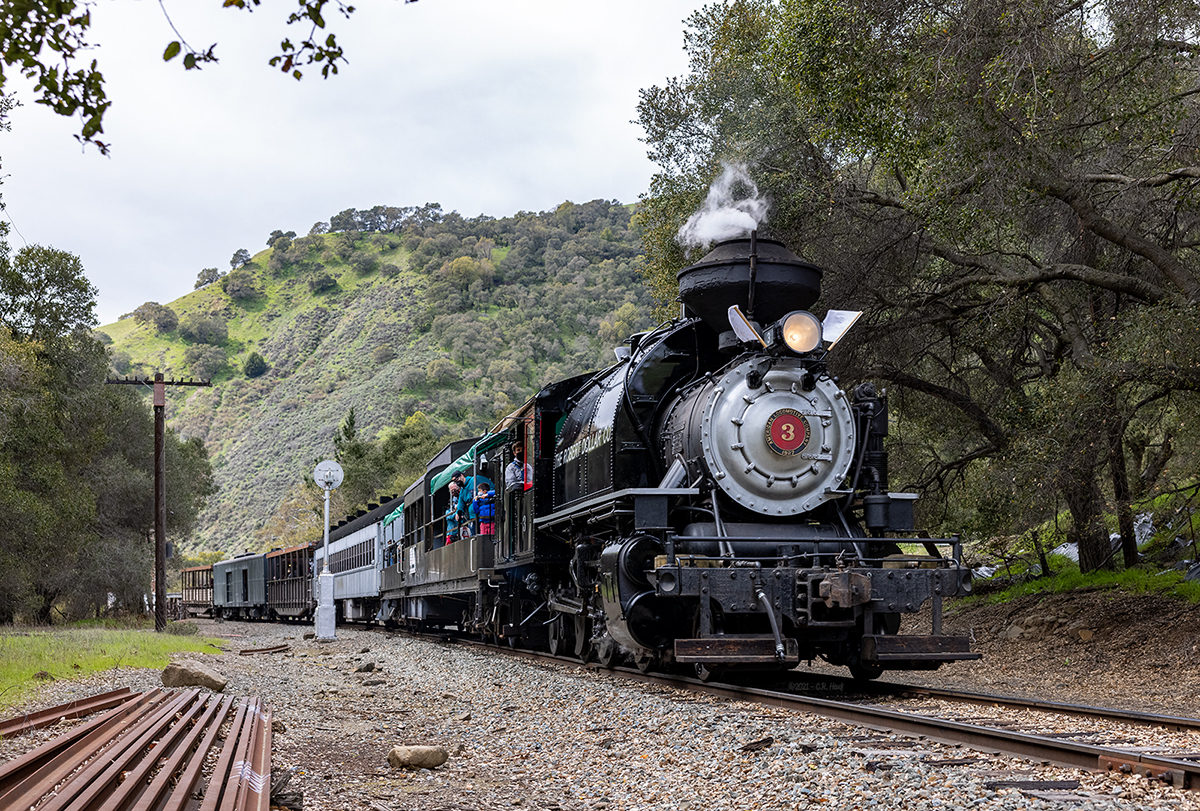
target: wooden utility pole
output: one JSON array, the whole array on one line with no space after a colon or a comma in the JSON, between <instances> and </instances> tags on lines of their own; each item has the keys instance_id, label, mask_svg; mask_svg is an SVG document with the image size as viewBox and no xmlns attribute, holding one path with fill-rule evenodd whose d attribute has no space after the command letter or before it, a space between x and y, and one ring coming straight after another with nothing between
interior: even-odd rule
<instances>
[{"instance_id":1,"label":"wooden utility pole","mask_svg":"<svg viewBox=\"0 0 1200 811\"><path fill-rule=\"evenodd\" d=\"M162 632L166 626L165 559L166 510L165 497L165 386L212 386L209 380L165 380L163 373L155 373L153 380L146 378L107 379L108 384L153 385L153 402L155 417L154 438L155 442L154 459L155 566L154 570L155 590L155 631Z\"/></svg>"}]
</instances>

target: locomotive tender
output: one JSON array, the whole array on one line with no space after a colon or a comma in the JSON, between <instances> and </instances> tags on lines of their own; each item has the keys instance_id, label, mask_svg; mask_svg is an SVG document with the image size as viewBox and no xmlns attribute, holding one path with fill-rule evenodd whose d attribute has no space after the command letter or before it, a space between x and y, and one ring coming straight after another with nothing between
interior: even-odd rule
<instances>
[{"instance_id":1,"label":"locomotive tender","mask_svg":"<svg viewBox=\"0 0 1200 811\"><path fill-rule=\"evenodd\" d=\"M942 600L971 592L971 580L957 539L913 539L913 495L888 491L886 396L864 383L847 395L826 372L826 355L846 327L833 312L822 322L806 310L818 300L822 270L797 258L782 243L752 238L724 242L679 274L682 315L655 330L633 336L609 369L548 385L482 439L449 444L405 494L341 524L330 535L330 559L353 546L349 563L373 574L334 592L342 616L424 627L451 626L490 638L598 660L609 667L627 659L643 669L687 666L704 678L727 669L784 669L818 656L865 679L889 669L933 669L948 661L974 659L966 638L942 634ZM457 470L489 476L497 484L497 532L445 543L449 478ZM531 464L532 483L506 487L503 473L517 451ZM918 611L931 602L931 625L927 631L900 633L902 615Z\"/></svg>"}]
</instances>

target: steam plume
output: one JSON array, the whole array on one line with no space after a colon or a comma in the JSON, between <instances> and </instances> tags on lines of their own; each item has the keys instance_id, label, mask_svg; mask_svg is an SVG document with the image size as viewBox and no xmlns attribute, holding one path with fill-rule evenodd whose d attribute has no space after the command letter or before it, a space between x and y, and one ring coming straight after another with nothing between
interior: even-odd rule
<instances>
[{"instance_id":1,"label":"steam plume","mask_svg":"<svg viewBox=\"0 0 1200 811\"><path fill-rule=\"evenodd\" d=\"M760 198L757 186L748 175L744 164L733 164L723 163L723 173L711 184L704 206L691 216L678 232L676 241L685 248L702 248L713 242L745 236L765 219L768 207L766 200ZM748 191L748 196L734 200L735 191Z\"/></svg>"}]
</instances>

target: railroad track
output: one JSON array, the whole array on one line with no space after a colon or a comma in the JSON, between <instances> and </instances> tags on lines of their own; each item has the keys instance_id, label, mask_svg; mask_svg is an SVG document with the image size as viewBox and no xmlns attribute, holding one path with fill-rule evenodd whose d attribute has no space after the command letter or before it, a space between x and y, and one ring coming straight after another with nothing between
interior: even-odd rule
<instances>
[{"instance_id":1,"label":"railroad track","mask_svg":"<svg viewBox=\"0 0 1200 811\"><path fill-rule=\"evenodd\" d=\"M854 725L967 747L987 755L1011 755L1042 763L1099 771L1113 770L1140 775L1181 789L1200 790L1200 719L995 695L981 694L885 682L865 684L837 678L789 671L787 687L779 689L713 682L622 667L610 669L569 657L493 645L447 632L414 634L426 639L485 647L516 656L592 670L623 679L820 715ZM1193 745L1165 753L1159 745L1144 745L1146 728L1191 736ZM839 682L850 700L836 700L804 694L804 680L809 674L828 685ZM1011 711L1008 718L973 718L968 723L954 707L966 704ZM866 701L881 700L935 703L933 715L899 702L900 709ZM1075 719L1084 726L1062 730L1062 716ZM1143 736L1131 737L1122 732L1122 726L1142 728ZM1029 715L1038 714L1045 719L1039 722Z\"/></svg>"}]
</instances>

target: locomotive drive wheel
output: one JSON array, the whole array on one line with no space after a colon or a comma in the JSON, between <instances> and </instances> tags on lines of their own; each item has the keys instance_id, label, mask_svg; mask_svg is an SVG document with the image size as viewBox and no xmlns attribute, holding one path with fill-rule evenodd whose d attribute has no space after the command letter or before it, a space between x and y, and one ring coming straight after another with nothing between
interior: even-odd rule
<instances>
[{"instance_id":1,"label":"locomotive drive wheel","mask_svg":"<svg viewBox=\"0 0 1200 811\"><path fill-rule=\"evenodd\" d=\"M581 660L586 661L588 657L588 640L590 637L590 630L587 616L583 614L574 615L574 625L573 650L575 657Z\"/></svg>"},{"instance_id":2,"label":"locomotive drive wheel","mask_svg":"<svg viewBox=\"0 0 1200 811\"><path fill-rule=\"evenodd\" d=\"M595 651L597 660L600 665L606 668L611 669L615 668L620 661L621 657L619 646L610 638L606 635L604 639L598 643Z\"/></svg>"},{"instance_id":3,"label":"locomotive drive wheel","mask_svg":"<svg viewBox=\"0 0 1200 811\"><path fill-rule=\"evenodd\" d=\"M558 656L577 655L575 640L575 629L576 625L573 617L557 612L546 627L548 638L548 648L551 654Z\"/></svg>"}]
</instances>

